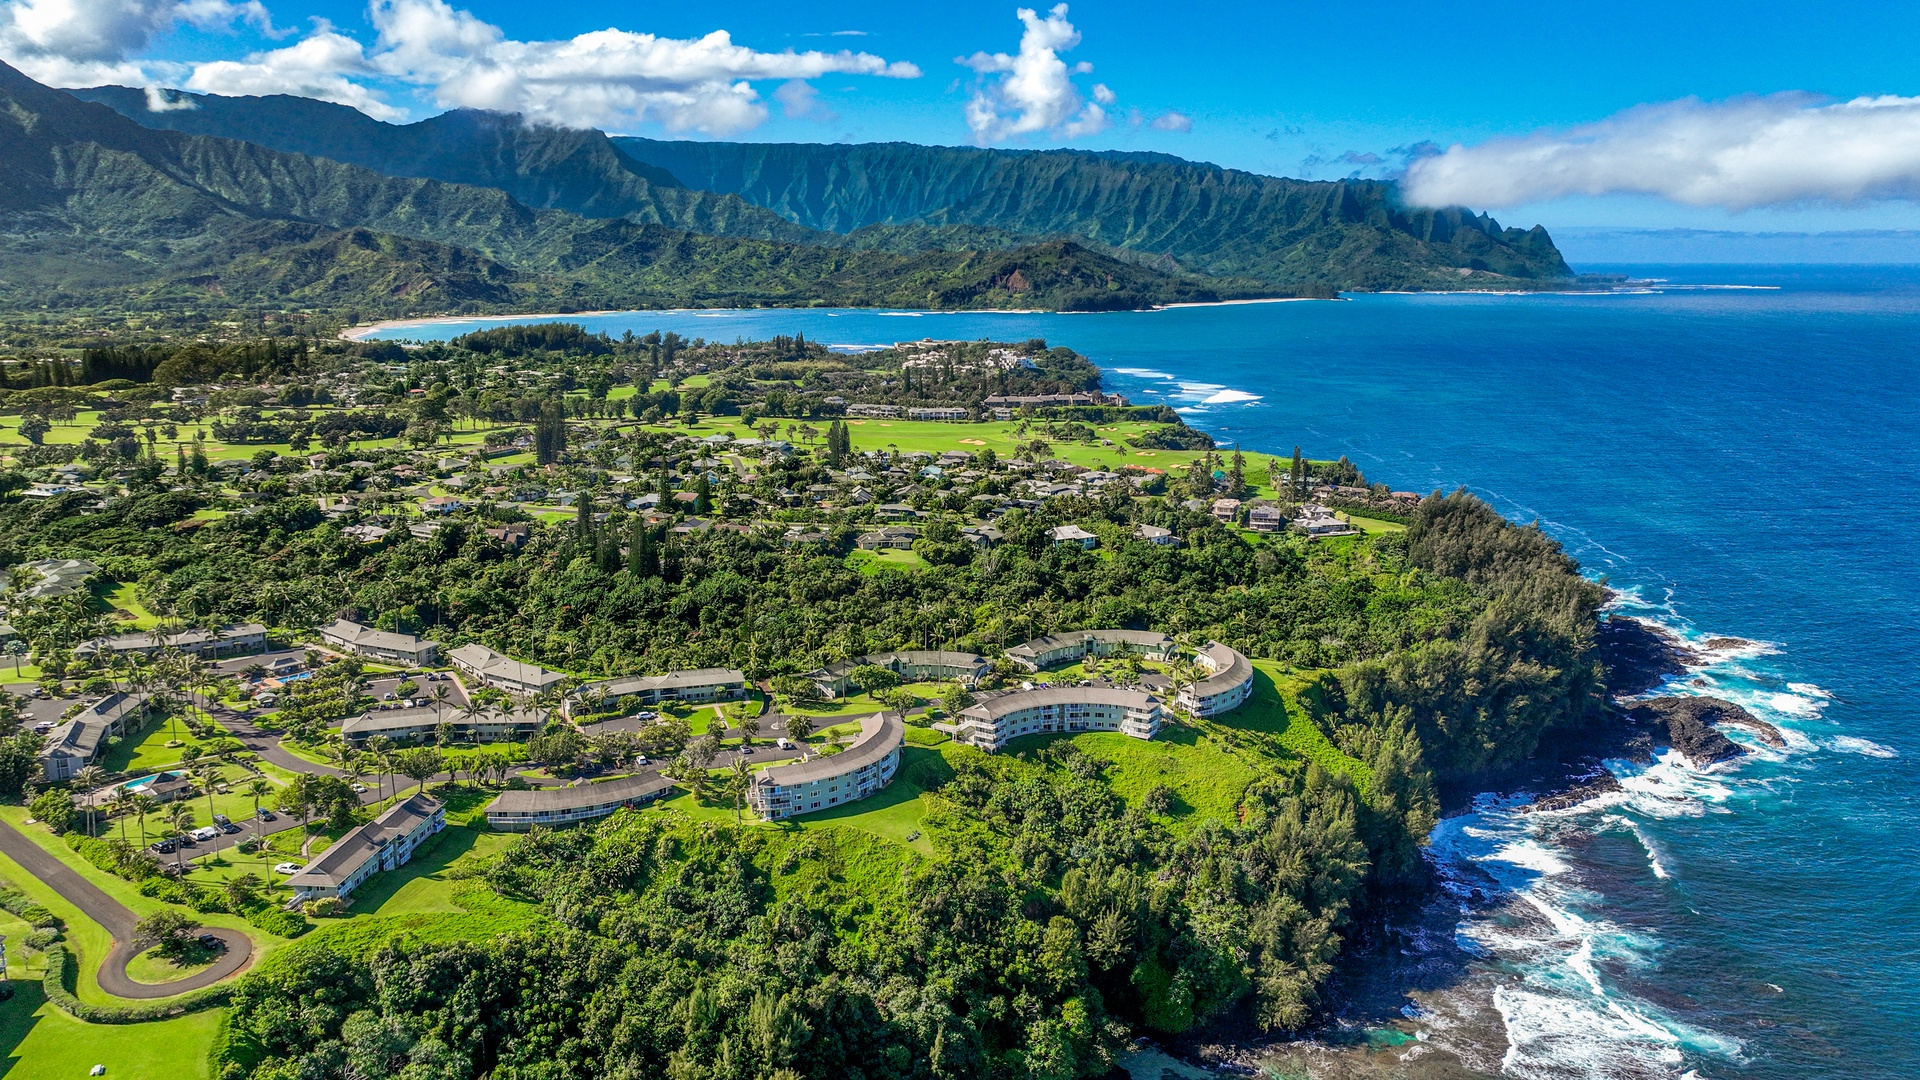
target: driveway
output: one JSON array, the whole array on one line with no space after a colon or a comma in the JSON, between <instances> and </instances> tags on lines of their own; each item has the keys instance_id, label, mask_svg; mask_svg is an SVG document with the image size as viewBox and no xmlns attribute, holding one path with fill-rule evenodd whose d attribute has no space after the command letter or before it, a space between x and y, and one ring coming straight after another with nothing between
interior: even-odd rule
<instances>
[{"instance_id":1,"label":"driveway","mask_svg":"<svg viewBox=\"0 0 1920 1080\"><path fill-rule=\"evenodd\" d=\"M223 954L213 965L183 979L161 984L137 983L126 975L127 966L143 949L133 933L139 916L11 826L0 821L0 850L110 933L114 943L96 976L102 990L116 997L135 999L162 998L209 986L241 971L251 960L251 939L237 930L209 926L202 931L218 937L226 946Z\"/></svg>"}]
</instances>

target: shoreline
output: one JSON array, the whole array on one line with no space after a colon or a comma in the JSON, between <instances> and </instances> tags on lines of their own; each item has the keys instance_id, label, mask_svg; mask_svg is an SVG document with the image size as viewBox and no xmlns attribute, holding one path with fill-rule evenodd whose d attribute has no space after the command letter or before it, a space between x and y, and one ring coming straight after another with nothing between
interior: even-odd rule
<instances>
[{"instance_id":1,"label":"shoreline","mask_svg":"<svg viewBox=\"0 0 1920 1080\"><path fill-rule=\"evenodd\" d=\"M1107 311L1061 311L1042 309L970 309L924 310L877 308L817 308L794 306L781 306L762 308L732 308L599 309L566 313L544 312L509 314L423 316L384 320L343 328L336 336L339 341L362 341L372 334L387 330L469 322L510 322L526 320L548 321L601 316L655 314L712 317L735 312L813 311L826 312L851 311L891 317L927 317L974 314L981 315L1098 315L1157 312L1184 309L1304 302L1338 302L1350 300L1349 296L1337 295L1333 297L1306 297L1298 296L1251 298L1198 302L1179 302L1148 307Z\"/></svg>"}]
</instances>

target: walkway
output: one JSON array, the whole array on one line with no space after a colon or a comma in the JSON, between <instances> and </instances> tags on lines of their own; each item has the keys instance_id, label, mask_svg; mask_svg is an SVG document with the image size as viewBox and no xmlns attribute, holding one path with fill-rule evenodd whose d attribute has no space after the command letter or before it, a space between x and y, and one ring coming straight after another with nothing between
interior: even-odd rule
<instances>
[{"instance_id":1,"label":"walkway","mask_svg":"<svg viewBox=\"0 0 1920 1080\"><path fill-rule=\"evenodd\" d=\"M252 943L241 931L209 926L202 931L218 937L226 946L223 955L211 966L185 978L160 985L135 982L125 973L129 964L143 949L135 938L136 914L10 825L0 821L0 850L110 933L114 943L98 972L98 982L103 992L119 998L142 999L164 998L212 985L242 970L251 959Z\"/></svg>"}]
</instances>

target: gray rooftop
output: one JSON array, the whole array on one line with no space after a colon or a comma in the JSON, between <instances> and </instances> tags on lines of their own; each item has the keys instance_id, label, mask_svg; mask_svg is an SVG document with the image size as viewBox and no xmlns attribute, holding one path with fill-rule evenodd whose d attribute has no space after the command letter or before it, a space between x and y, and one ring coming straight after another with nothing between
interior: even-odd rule
<instances>
[{"instance_id":1,"label":"gray rooftop","mask_svg":"<svg viewBox=\"0 0 1920 1080\"><path fill-rule=\"evenodd\" d=\"M422 793L417 793L382 813L373 821L351 830L324 851L301 872L288 880L287 885L296 888L315 888L336 887L388 843L411 832L441 807L440 801Z\"/></svg>"},{"instance_id":2,"label":"gray rooftop","mask_svg":"<svg viewBox=\"0 0 1920 1080\"><path fill-rule=\"evenodd\" d=\"M840 753L818 757L799 763L769 767L760 773L755 782L762 785L793 786L844 775L881 760L900 746L904 739L904 727L901 715L894 713L878 713L862 718L862 732L854 743Z\"/></svg>"},{"instance_id":3,"label":"gray rooftop","mask_svg":"<svg viewBox=\"0 0 1920 1080\"><path fill-rule=\"evenodd\" d=\"M1030 707L1075 704L1098 704L1140 709L1149 709L1157 704L1156 699L1143 691L1106 687L1063 686L1059 687L1044 687L997 696L978 703L963 711L961 715L971 715L981 719L994 720L1013 712Z\"/></svg>"},{"instance_id":4,"label":"gray rooftop","mask_svg":"<svg viewBox=\"0 0 1920 1080\"><path fill-rule=\"evenodd\" d=\"M1197 697L1205 697L1224 692L1252 677L1252 668L1247 658L1236 650L1217 642L1210 642L1198 652L1212 663L1215 673L1196 684L1193 691Z\"/></svg>"},{"instance_id":5,"label":"gray rooftop","mask_svg":"<svg viewBox=\"0 0 1920 1080\"><path fill-rule=\"evenodd\" d=\"M655 773L600 782L566 787L503 791L487 808L487 813L502 812L537 813L613 806L638 799L647 798L673 786L673 782Z\"/></svg>"}]
</instances>

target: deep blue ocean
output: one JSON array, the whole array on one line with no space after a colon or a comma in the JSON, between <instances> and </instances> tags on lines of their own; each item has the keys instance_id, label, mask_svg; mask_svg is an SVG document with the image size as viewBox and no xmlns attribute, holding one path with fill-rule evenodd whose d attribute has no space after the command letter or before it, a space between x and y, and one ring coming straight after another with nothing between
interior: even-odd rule
<instances>
[{"instance_id":1,"label":"deep blue ocean","mask_svg":"<svg viewBox=\"0 0 1920 1080\"><path fill-rule=\"evenodd\" d=\"M1560 814L1516 816L1492 799L1435 831L1435 863L1457 880L1499 880L1507 902L1493 913L1463 911L1455 939L1479 958L1461 991L1499 1014L1492 1040L1433 997L1408 1011L1428 1037L1484 1069L1522 1077L1920 1077L1920 447L1920 267L1585 267L1667 279L1667 286L1609 295L1449 296L1409 295L1091 315L797 311L635 313L574 318L594 330L667 330L724 341L798 332L831 345L873 345L914 338L1045 338L1088 354L1108 371L1107 385L1139 402L1169 402L1218 439L1253 451L1351 457L1373 480L1408 490L1468 487L1517 520L1537 520L1620 593L1623 612L1661 622L1697 642L1728 635L1754 644L1720 649L1676 691L1724 695L1785 729L1791 746L1704 772L1669 758L1646 768L1619 763L1627 793ZM385 330L384 337L450 337L482 323Z\"/></svg>"}]
</instances>

